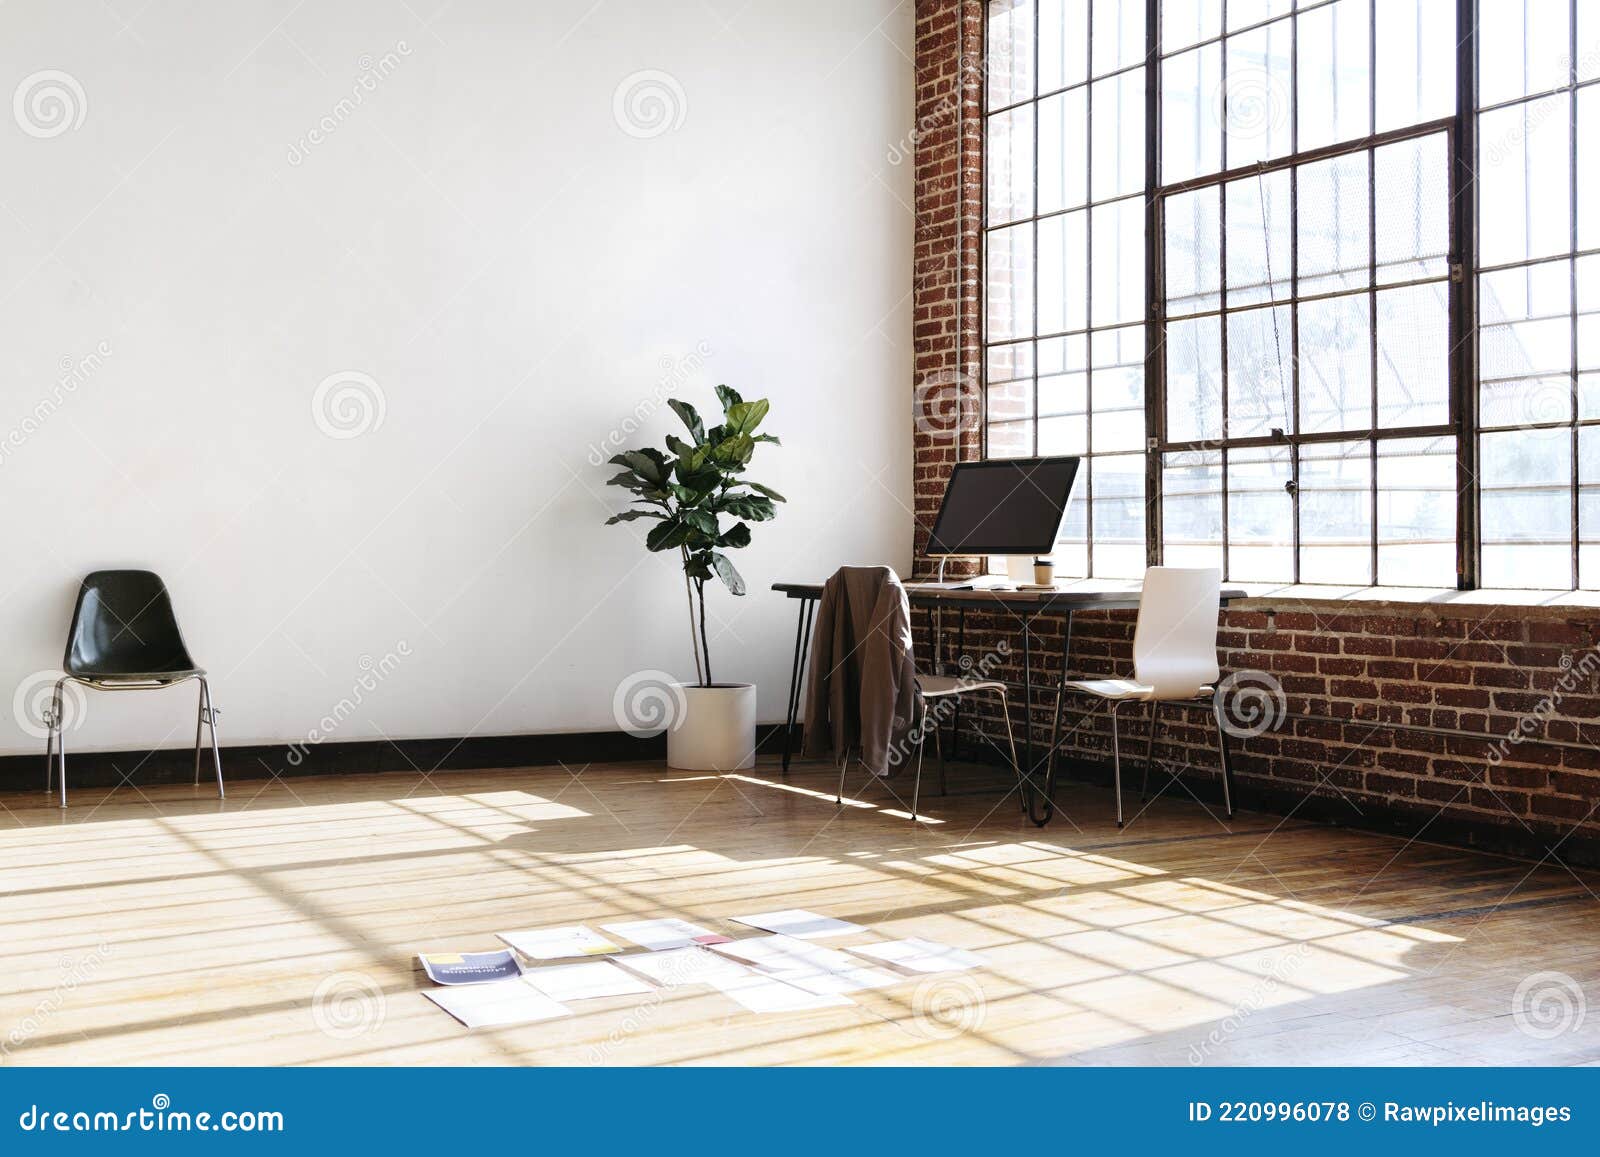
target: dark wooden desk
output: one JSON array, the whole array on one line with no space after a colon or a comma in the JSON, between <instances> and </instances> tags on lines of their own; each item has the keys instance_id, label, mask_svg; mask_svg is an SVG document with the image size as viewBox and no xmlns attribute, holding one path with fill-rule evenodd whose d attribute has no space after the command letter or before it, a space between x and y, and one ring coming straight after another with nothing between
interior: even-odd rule
<instances>
[{"instance_id":1,"label":"dark wooden desk","mask_svg":"<svg viewBox=\"0 0 1600 1157\"><path fill-rule=\"evenodd\" d=\"M1030 819L1041 828L1052 818L1056 750L1059 746L1062 705L1070 672L1069 659L1073 613L1088 610L1137 609L1143 592L1140 582L1086 581L1065 583L1053 591L1014 591L954 590L934 584L905 583L910 604L940 612L947 608L957 612L957 665L964 653L966 612L1006 613L1018 622L1021 634L1023 683L1008 685L1023 692L1023 733L1021 738L1024 800ZM1033 663L1032 623L1041 614L1064 619L1058 680L1039 689L1055 694L1050 746L1037 761L1034 756L1031 721L1035 687ZM803 696L803 684L815 610L824 585L820 583L776 583L771 589L800 602L783 745L782 768L786 774L790 765L793 734ZM934 674L939 672L943 659L942 624L935 628ZM1221 592L1220 606L1247 596L1245 591L1227 587ZM1046 765L1042 792L1032 789L1040 761ZM954 726L959 735L960 705L958 701Z\"/></svg>"}]
</instances>

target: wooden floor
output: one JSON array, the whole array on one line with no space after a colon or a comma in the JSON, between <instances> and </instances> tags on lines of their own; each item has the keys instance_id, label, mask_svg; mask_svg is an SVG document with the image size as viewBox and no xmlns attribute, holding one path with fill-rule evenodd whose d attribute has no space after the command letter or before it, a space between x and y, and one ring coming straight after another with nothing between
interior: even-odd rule
<instances>
[{"instance_id":1,"label":"wooden floor","mask_svg":"<svg viewBox=\"0 0 1600 1157\"><path fill-rule=\"evenodd\" d=\"M1600 1012L1583 1016L1583 989L1600 998L1600 882L1548 862L1539 866L1250 813L1224 824L1191 800L1160 800L1118 833L1105 790L1074 785L1063 792L1068 819L1038 831L974 768L952 773L952 791L917 824L881 786L836 810L830 770L810 764L782 782L773 768L716 778L651 765L236 782L225 804L187 786L79 792L65 814L39 794L0 796L0 1063L13 1064L1034 1064L1567 1064L1600 1062ZM496 929L675 915L736 933L731 914L803 905L869 926L852 941L919 935L982 952L988 968L859 995L856 1006L793 1014L749 1014L706 987L576 1003L573 1017L514 1029L466 1031L419 995L418 951L490 949Z\"/></svg>"}]
</instances>

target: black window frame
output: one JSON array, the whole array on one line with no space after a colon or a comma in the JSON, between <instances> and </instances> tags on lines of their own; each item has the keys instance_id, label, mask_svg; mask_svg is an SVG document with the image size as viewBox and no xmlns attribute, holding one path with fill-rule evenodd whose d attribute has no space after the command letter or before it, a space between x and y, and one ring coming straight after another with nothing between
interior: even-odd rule
<instances>
[{"instance_id":1,"label":"black window frame","mask_svg":"<svg viewBox=\"0 0 1600 1157\"><path fill-rule=\"evenodd\" d=\"M1147 563L1157 565L1163 558L1163 463L1168 453L1278 446L1288 452L1292 480L1298 482L1300 447L1325 443L1368 442L1374 458L1371 480L1374 504L1377 499L1376 455L1379 442L1392 438L1453 437L1456 475L1455 516L1456 587L1467 590L1479 588L1482 565L1480 462L1480 405L1478 312L1480 288L1478 254L1479 207L1475 179L1480 109L1478 66L1478 0L1455 0L1454 107L1446 116L1298 152L1298 117L1290 117L1290 149L1284 156L1168 184L1161 183L1161 74L1160 0L1145 0L1145 306L1145 517ZM1303 433L1295 421L1291 432L1253 437L1180 442L1167 439L1166 325L1167 321L1163 212L1167 198L1195 188L1220 187L1240 178L1297 167L1331 157L1372 151L1387 144L1444 133L1448 174L1445 275L1449 347L1446 421L1433 425ZM989 432L987 298L986 279L989 233L1023 221L1038 222L1037 108L1040 101L1054 94L1037 92L1038 8L1034 6L1034 95L993 110L988 107L988 85L983 86L980 109L984 143L983 208L979 223L980 379L983 384L982 455L990 455ZM1034 170L1035 196L1030 216L995 226L988 222L990 115L1030 104L1035 108ZM1568 261L1575 282L1578 259L1600 252L1578 247L1578 102L1583 89L1600 85L1600 78L1581 79L1578 54L1580 0L1568 0L1569 46L1567 83L1560 87L1499 102L1496 109L1565 93L1569 103L1569 172L1572 239L1569 250L1550 259ZM1584 418L1575 401L1570 427L1573 442L1570 487L1572 510L1572 568L1570 589L1580 589L1579 550L1585 534L1579 511L1583 491L1578 447L1579 429L1600 426L1600 416ZM1297 34L1299 14L1322 6L1295 8L1239 29L1228 29L1224 0L1220 34L1176 50L1183 51L1288 18L1292 36ZM1085 503L1086 572L1094 574L1093 498L1088 470L1078 500ZM1376 88L1378 70L1376 48L1377 6L1369 3L1369 84ZM1299 487L1290 488L1294 505L1293 580L1301 581ZM1371 526L1372 582L1378 586L1378 521L1375 509ZM1288 307L1300 299L1300 286L1290 273L1290 298L1271 301L1269 308ZM1571 304L1574 347L1577 343L1579 303L1575 284ZM1575 399L1579 388L1578 357L1575 349L1570 373ZM1298 359L1290 359L1296 379L1290 394L1299 409ZM1369 93L1369 129L1376 126L1377 97ZM1037 404L1031 411L1034 448L1038 447ZM1093 284L1093 249L1084 280ZM1291 216L1290 246L1298 246L1298 236ZM1092 426L1092 399L1086 399L1086 422ZM986 0L983 27L987 38L990 17ZM1226 504L1227 471L1224 466L1222 503ZM1291 70L1298 66L1298 53L1291 47ZM1227 551L1226 508L1224 504L1224 558ZM1224 50L1222 84L1226 85L1226 54ZM1369 283L1361 292L1374 293L1378 287ZM1373 165L1368 161L1368 181L1373 180ZM1038 279L1038 259L1034 256L1034 279ZM1369 252L1369 271L1378 256ZM1083 207L1096 204L1090 194ZM1291 92L1297 78L1290 71ZM1091 315L1086 334L1094 331Z\"/></svg>"}]
</instances>

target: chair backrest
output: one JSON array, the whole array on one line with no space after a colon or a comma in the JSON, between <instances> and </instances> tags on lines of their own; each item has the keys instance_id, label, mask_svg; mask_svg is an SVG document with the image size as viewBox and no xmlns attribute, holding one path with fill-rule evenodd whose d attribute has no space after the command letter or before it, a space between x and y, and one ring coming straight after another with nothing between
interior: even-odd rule
<instances>
[{"instance_id":1,"label":"chair backrest","mask_svg":"<svg viewBox=\"0 0 1600 1157\"><path fill-rule=\"evenodd\" d=\"M1182 699L1196 696L1201 688L1218 680L1217 640L1220 602L1221 571L1214 568L1152 567L1146 570L1133 645L1135 679L1155 687L1158 698Z\"/></svg>"},{"instance_id":2,"label":"chair backrest","mask_svg":"<svg viewBox=\"0 0 1600 1157\"><path fill-rule=\"evenodd\" d=\"M159 576L149 571L115 570L91 572L81 583L62 667L69 674L88 677L103 676L156 675L192 670L196 667L182 639L167 589Z\"/></svg>"}]
</instances>

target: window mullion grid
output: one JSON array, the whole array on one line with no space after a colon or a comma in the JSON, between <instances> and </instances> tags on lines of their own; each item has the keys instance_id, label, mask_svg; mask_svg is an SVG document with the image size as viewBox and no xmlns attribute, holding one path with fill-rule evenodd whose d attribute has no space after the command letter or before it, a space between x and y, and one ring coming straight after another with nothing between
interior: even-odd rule
<instances>
[{"instance_id":1,"label":"window mullion grid","mask_svg":"<svg viewBox=\"0 0 1600 1157\"><path fill-rule=\"evenodd\" d=\"M1228 275L1227 271L1228 233L1226 183L1218 183L1219 293L1219 357L1218 376L1220 395L1219 467L1222 567L1223 578L1232 579L1229 508L1229 438L1228 303ZM1222 108L1219 127L1221 135L1219 155L1221 171L1226 172L1228 167L1228 117L1229 113L1228 72L1228 0L1221 0L1222 36L1219 61Z\"/></svg>"},{"instance_id":2,"label":"window mullion grid","mask_svg":"<svg viewBox=\"0 0 1600 1157\"><path fill-rule=\"evenodd\" d=\"M1577 264L1578 234L1577 223L1579 210L1577 173L1578 141L1578 97L1576 85L1578 54L1577 25L1577 0L1572 0L1569 10L1569 52L1567 56L1569 93L1569 288L1571 356L1571 385L1570 414L1572 421L1570 453L1571 461L1570 511L1571 521L1571 588L1579 589L1581 581L1579 555L1581 539L1580 522L1580 440L1577 419L1579 411L1578 374L1578 301Z\"/></svg>"},{"instance_id":3,"label":"window mullion grid","mask_svg":"<svg viewBox=\"0 0 1600 1157\"><path fill-rule=\"evenodd\" d=\"M1299 165L1289 167L1289 302L1291 338L1291 384L1290 411L1285 417L1290 433L1299 435L1300 426L1299 306L1295 304L1298 287L1298 203L1297 196ZM1296 585L1301 582L1301 538L1300 447L1292 444L1288 449L1291 490L1291 579ZM1298 12L1290 19L1290 156L1298 154L1298 41L1300 16ZM1264 224L1264 245L1270 253L1270 220ZM1272 300L1274 290L1268 277L1269 300L1273 309L1278 308ZM1263 188L1258 183L1258 195L1263 195Z\"/></svg>"},{"instance_id":4,"label":"window mullion grid","mask_svg":"<svg viewBox=\"0 0 1600 1157\"><path fill-rule=\"evenodd\" d=\"M1085 164L1085 205L1084 209L1086 270L1085 280L1084 395L1083 399L1085 460L1088 475L1085 488L1085 573L1089 578L1095 576L1094 527L1095 468L1093 439L1094 335L1094 288L1096 198L1094 191L1093 149L1094 145L1094 103L1095 79L1092 56L1093 3L1084 4L1084 39L1086 57L1084 142Z\"/></svg>"}]
</instances>

